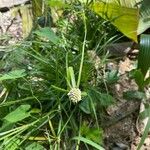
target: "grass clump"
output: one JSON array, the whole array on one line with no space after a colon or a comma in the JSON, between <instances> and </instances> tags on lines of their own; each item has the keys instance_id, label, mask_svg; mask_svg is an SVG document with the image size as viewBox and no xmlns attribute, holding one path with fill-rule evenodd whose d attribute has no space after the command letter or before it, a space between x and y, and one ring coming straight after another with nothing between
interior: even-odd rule
<instances>
[{"instance_id":1,"label":"grass clump","mask_svg":"<svg viewBox=\"0 0 150 150\"><path fill-rule=\"evenodd\" d=\"M104 86L106 81L99 81L97 78L100 74L95 66L94 59L91 59L90 50L94 55L101 54L101 60L98 65L102 66L107 60L107 56L105 52L105 48L112 39L113 34L107 35L110 33L109 30L109 23L100 18L90 11L87 6L84 6L80 4L68 3L69 7L65 8L63 11L64 14L55 22L55 28L46 27L42 28L40 27L31 34L30 38L20 43L4 54L1 62L3 62L3 70L0 76L1 88L2 92L1 96L0 111L1 120L0 137L0 148L6 150L24 149L28 150L33 149L40 150L45 149L49 149L53 150L58 149L70 150L71 149L80 149L103 148L99 145L103 145L103 132L100 125L101 114L105 108L112 104L114 101L112 97ZM102 84L102 87L96 86Z\"/></svg>"}]
</instances>

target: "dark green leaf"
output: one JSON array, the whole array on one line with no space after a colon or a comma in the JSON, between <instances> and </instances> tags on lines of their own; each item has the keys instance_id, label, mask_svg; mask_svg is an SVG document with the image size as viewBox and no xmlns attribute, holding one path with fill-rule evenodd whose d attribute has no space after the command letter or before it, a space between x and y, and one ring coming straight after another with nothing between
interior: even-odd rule
<instances>
[{"instance_id":1,"label":"dark green leaf","mask_svg":"<svg viewBox=\"0 0 150 150\"><path fill-rule=\"evenodd\" d=\"M118 80L119 79L118 72L117 70L112 70L111 72L107 72L106 75L106 82L108 82L110 84L116 83Z\"/></svg>"},{"instance_id":2,"label":"dark green leaf","mask_svg":"<svg viewBox=\"0 0 150 150\"><path fill-rule=\"evenodd\" d=\"M114 103L114 98L109 94L99 92L97 89L93 88L92 90L91 88L90 94L93 100L93 101L97 102L97 104L101 107L107 107Z\"/></svg>"},{"instance_id":3,"label":"dark green leaf","mask_svg":"<svg viewBox=\"0 0 150 150\"><path fill-rule=\"evenodd\" d=\"M100 93L100 95L99 100L101 105L107 107L114 103L114 99L111 95L104 93Z\"/></svg>"},{"instance_id":4,"label":"dark green leaf","mask_svg":"<svg viewBox=\"0 0 150 150\"><path fill-rule=\"evenodd\" d=\"M1 75L0 80L0 81L7 80L20 78L26 76L25 70L23 69L21 70L15 70L3 75Z\"/></svg>"},{"instance_id":5,"label":"dark green leaf","mask_svg":"<svg viewBox=\"0 0 150 150\"><path fill-rule=\"evenodd\" d=\"M92 112L91 107L91 103L89 97L85 97L80 103L79 106L81 110L87 114L91 114Z\"/></svg>"},{"instance_id":6,"label":"dark green leaf","mask_svg":"<svg viewBox=\"0 0 150 150\"><path fill-rule=\"evenodd\" d=\"M134 79L140 90L143 90L144 86L144 77L141 71L142 70L132 70L130 73L130 77Z\"/></svg>"},{"instance_id":7,"label":"dark green leaf","mask_svg":"<svg viewBox=\"0 0 150 150\"><path fill-rule=\"evenodd\" d=\"M138 68L141 69L141 73L142 71L144 78L150 66L150 35L143 34L142 36L141 34L140 43L140 49L138 59Z\"/></svg>"},{"instance_id":8,"label":"dark green leaf","mask_svg":"<svg viewBox=\"0 0 150 150\"><path fill-rule=\"evenodd\" d=\"M4 120L10 123L15 123L24 119L30 116L29 108L30 110L31 106L29 105L23 105L19 106L16 110L13 111L3 118Z\"/></svg>"},{"instance_id":9,"label":"dark green leaf","mask_svg":"<svg viewBox=\"0 0 150 150\"><path fill-rule=\"evenodd\" d=\"M144 82L144 86L146 86L150 84L150 77L148 77Z\"/></svg>"},{"instance_id":10,"label":"dark green leaf","mask_svg":"<svg viewBox=\"0 0 150 150\"><path fill-rule=\"evenodd\" d=\"M146 97L145 93L137 91L127 91L123 93L123 97L128 100L141 100L145 98Z\"/></svg>"},{"instance_id":11,"label":"dark green leaf","mask_svg":"<svg viewBox=\"0 0 150 150\"><path fill-rule=\"evenodd\" d=\"M60 39L59 39L58 35L57 37L56 35L50 28L46 27L45 28L41 28L41 29L34 32L36 34L39 36L48 40L55 44L59 44Z\"/></svg>"}]
</instances>

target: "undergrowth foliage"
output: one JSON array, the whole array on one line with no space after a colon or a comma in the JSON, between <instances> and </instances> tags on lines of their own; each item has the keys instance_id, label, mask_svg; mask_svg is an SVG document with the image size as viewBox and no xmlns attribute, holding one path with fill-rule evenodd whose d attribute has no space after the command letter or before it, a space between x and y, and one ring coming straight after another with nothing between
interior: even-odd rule
<instances>
[{"instance_id":1,"label":"undergrowth foliage","mask_svg":"<svg viewBox=\"0 0 150 150\"><path fill-rule=\"evenodd\" d=\"M55 29L49 27L39 28L31 34L29 38L13 47L5 54L1 60L3 70L1 72L0 79L1 85L0 89L2 92L1 96L0 111L1 124L0 133L0 149L8 150L23 149L29 150L60 149L90 149L93 147L101 149L103 148L98 145L103 145L103 132L100 126L100 119L104 109L115 102L112 97L105 88L103 81L98 84L97 76L94 62L89 54L89 50L95 53L102 53L102 62L106 61L104 50L106 46L113 38L112 32L108 37L110 24L109 23L100 18L79 3L77 4L73 4L68 8L64 10L64 13L55 24ZM104 85L101 87L96 87L100 84ZM81 65L81 58L84 58ZM73 68L68 72L69 67ZM80 75L81 75L81 79L78 81ZM84 35L86 31L88 35ZM109 25L108 28L104 26ZM69 99L68 94L71 98Z\"/></svg>"}]
</instances>

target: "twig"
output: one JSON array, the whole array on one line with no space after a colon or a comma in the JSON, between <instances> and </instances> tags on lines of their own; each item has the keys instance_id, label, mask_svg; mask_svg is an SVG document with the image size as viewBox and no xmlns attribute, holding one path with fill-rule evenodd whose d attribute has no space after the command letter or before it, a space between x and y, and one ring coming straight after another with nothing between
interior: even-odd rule
<instances>
[{"instance_id":1,"label":"twig","mask_svg":"<svg viewBox=\"0 0 150 150\"><path fill-rule=\"evenodd\" d=\"M14 17L11 21L11 22L7 27L5 32L7 32L14 22L15 18Z\"/></svg>"}]
</instances>

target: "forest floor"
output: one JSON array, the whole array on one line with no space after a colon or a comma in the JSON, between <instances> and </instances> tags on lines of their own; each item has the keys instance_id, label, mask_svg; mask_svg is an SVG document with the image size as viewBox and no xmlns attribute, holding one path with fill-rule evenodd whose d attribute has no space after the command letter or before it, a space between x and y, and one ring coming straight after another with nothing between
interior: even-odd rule
<instances>
[{"instance_id":1,"label":"forest floor","mask_svg":"<svg viewBox=\"0 0 150 150\"><path fill-rule=\"evenodd\" d=\"M137 145L140 139L141 134L140 132L141 130L139 126L138 119L140 108L141 101L127 101L123 99L123 92L130 90L137 90L137 86L133 80L129 79L128 74L128 72L134 68L134 66L135 62L131 60L127 57L122 57L118 62L114 61L107 64L107 66L111 67L115 69L119 70L120 78L118 82L110 89L114 94L115 95L116 103L112 106L111 106L106 110L107 114L106 119L102 125L104 129L104 135L105 133L104 141L106 146L106 150L110 150L108 149L115 150L136 150ZM22 27L21 18L20 16L13 18L12 19L11 15L9 11L8 12L1 14L0 15L0 52L3 51L3 46L14 45L19 41L22 40ZM146 138L149 140L146 140L145 144L141 150L150 150L150 138Z\"/></svg>"}]
</instances>

